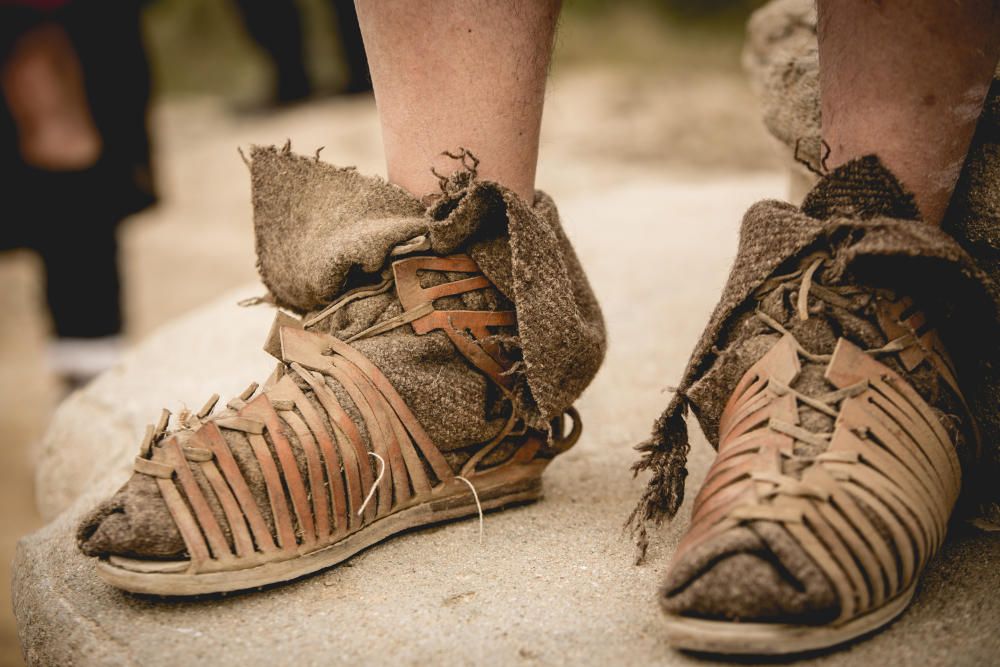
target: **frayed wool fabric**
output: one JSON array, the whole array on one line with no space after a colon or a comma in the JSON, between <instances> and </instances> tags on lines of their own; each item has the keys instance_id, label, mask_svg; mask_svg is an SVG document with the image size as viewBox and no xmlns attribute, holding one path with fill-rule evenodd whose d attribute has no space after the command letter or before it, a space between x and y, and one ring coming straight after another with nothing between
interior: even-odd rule
<instances>
[{"instance_id":1,"label":"frayed wool fabric","mask_svg":"<svg viewBox=\"0 0 1000 667\"><path fill-rule=\"evenodd\" d=\"M674 516L683 498L688 437L686 415L693 413L712 445L717 447L719 415L738 380L755 360L725 355L744 316L756 308L752 294L769 278L795 268L809 255L821 251L831 256L834 269L830 278L846 283L896 290L912 296L938 325L947 349L951 350L973 415L978 416L983 434L991 433L1000 415L995 391L983 381L998 364L997 336L1000 332L1000 303L994 282L952 236L920 220L913 200L874 155L848 162L822 179L799 207L779 201L764 201L752 206L743 219L737 256L720 300L691 357L674 397L654 427L652 438L639 447L643 457L634 467L636 472L648 470L653 474L641 501L629 519L642 546L646 543L646 526ZM992 466L970 465L981 453L964 446L959 453L967 470L966 494L979 508L989 507L989 496L997 494ZM986 436L984 460L996 460L996 440Z\"/></svg>"},{"instance_id":2,"label":"frayed wool fabric","mask_svg":"<svg viewBox=\"0 0 1000 667\"><path fill-rule=\"evenodd\" d=\"M556 439L565 434L550 431L552 422L566 411L594 376L605 354L605 329L599 307L560 223L553 200L539 191L532 206L496 183L476 181L474 172L463 168L442 183L442 192L429 207L393 184L293 154L287 147L254 147L250 162L259 272L270 293L266 300L300 317L280 312L275 326L299 328L345 340L383 324L387 328L349 343L383 374L455 472L489 442L506 436L515 417L525 431ZM422 335L398 319L404 311L397 291L386 279L396 258L409 247L441 257L461 253L470 256L493 285L436 299L433 306L448 311L516 311L516 324L495 327L494 336L511 362L511 390L502 390L460 353L445 331L434 330ZM89 555L120 554L164 558L182 555L186 545L150 477L136 475L111 498L83 520L77 535L82 550ZM268 506L268 488L246 434L225 429L226 442L259 508ZM376 438L354 396L337 380L325 381L371 451ZM190 470L228 540L232 540L225 514L202 471L195 465ZM518 438L513 433L481 460L486 465L500 464L517 452ZM418 276L424 288L468 277L460 272L444 271ZM303 446L295 433L285 432L303 480L309 472ZM305 381L295 381L318 415L326 413ZM193 431L183 428L170 434L185 443ZM280 358L280 350L270 338L264 348ZM262 513L270 531L274 529L270 513ZM553 457L546 444L538 456ZM324 311L334 301L339 308Z\"/></svg>"},{"instance_id":3,"label":"frayed wool fabric","mask_svg":"<svg viewBox=\"0 0 1000 667\"><path fill-rule=\"evenodd\" d=\"M811 0L773 0L756 11L750 20L743 62L753 88L761 100L764 122L770 133L783 145L801 173L811 178L823 168L815 3ZM1000 64L989 92L956 187L941 228L965 250L975 269L990 279L983 283L985 289L995 291L1000 284L1000 116L1000 69ZM1000 365L985 359L963 381L977 414L984 441L990 443L1000 442ZM1000 526L1000 492L985 483L973 491L978 516L994 526ZM1000 479L1000 448L987 446L977 468L987 480ZM984 343L983 355L988 358L993 356L996 343ZM994 293L992 301L1000 302Z\"/></svg>"},{"instance_id":4,"label":"frayed wool fabric","mask_svg":"<svg viewBox=\"0 0 1000 667\"><path fill-rule=\"evenodd\" d=\"M432 252L443 255L465 250L516 309L519 326L516 342L521 351L528 390L524 410L537 424L550 420L574 401L596 373L605 353L605 328L598 305L577 257L560 225L555 203L540 191L530 205L499 184L465 178L460 171L429 209L415 197L382 179L364 176L351 169L342 169L274 147L256 147L252 153L254 220L261 277L279 305L301 314L319 310L345 290L358 286L382 269L391 248L422 234L429 238Z\"/></svg>"}]
</instances>

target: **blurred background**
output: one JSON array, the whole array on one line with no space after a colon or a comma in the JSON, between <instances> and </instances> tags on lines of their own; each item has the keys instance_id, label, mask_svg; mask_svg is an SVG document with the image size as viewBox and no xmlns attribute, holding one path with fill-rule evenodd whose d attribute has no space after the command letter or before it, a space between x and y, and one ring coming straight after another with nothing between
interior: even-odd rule
<instances>
[{"instance_id":1,"label":"blurred background","mask_svg":"<svg viewBox=\"0 0 1000 667\"><path fill-rule=\"evenodd\" d=\"M323 146L324 160L384 174L378 125L352 4L349 0L117 0L0 0L0 287L0 506L4 507L0 538L3 584L0 594L0 666L21 664L9 593L9 563L18 537L40 526L33 495L31 452L59 401L165 322L256 279L248 179L236 147L290 141L295 150L308 154ZM725 173L752 174L782 168L739 65L744 23L759 0L566 0L545 111L538 185L557 196L612 181L662 177L701 179Z\"/></svg>"}]
</instances>

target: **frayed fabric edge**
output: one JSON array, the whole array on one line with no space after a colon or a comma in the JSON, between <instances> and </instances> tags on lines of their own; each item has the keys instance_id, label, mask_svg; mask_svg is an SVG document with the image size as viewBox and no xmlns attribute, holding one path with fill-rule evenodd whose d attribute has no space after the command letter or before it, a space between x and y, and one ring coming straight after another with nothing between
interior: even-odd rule
<instances>
[{"instance_id":1,"label":"frayed fabric edge","mask_svg":"<svg viewBox=\"0 0 1000 667\"><path fill-rule=\"evenodd\" d=\"M754 205L744 219L736 263L719 302L686 368L678 391L654 427L652 437L637 447L643 457L631 467L635 475L648 470L653 473L638 504L624 524L635 539L638 550L637 564L643 561L649 545L649 527L674 518L683 501L689 443L687 418L690 411L698 409L685 394L718 358L716 345L753 291L767 277L792 260L818 248L825 248L833 258L834 272L840 275L858 270L873 277L860 260L876 260L879 264L894 259L910 262L922 259L921 267L927 275L933 274L967 290L972 312L967 314L980 326L964 327L989 340L979 329L1000 333L1000 293L973 260L947 234L916 219L911 197L892 178L873 155L839 167L807 196L807 204L828 204L826 208L788 211L784 202L765 202ZM962 490L970 509L983 523L994 524L1000 519L1000 508L995 491L987 492L988 481L1000 478L1000 463L983 456ZM797 227L797 238L780 253L782 257L744 257L747 239L764 233L759 229L749 229L747 225L760 226L760 213L770 213L766 208L754 213L761 206L772 207L773 213L794 213L789 219L767 215L769 232L773 232L773 224ZM875 171L880 190L889 193L870 210L842 211L853 182L851 170ZM972 377L999 366L993 353L989 359L960 359ZM996 403L987 395L980 404L974 391L967 394L982 427L983 413L998 412ZM734 274L751 266L758 270L741 288L733 289ZM924 278L919 284L926 290L933 287ZM990 349L979 345L973 349Z\"/></svg>"},{"instance_id":2,"label":"frayed fabric edge","mask_svg":"<svg viewBox=\"0 0 1000 667\"><path fill-rule=\"evenodd\" d=\"M636 450L642 453L642 458L632 465L633 478L642 472L651 471L652 475L640 500L627 519L626 526L635 540L637 548L635 564L639 566L645 559L649 545L648 528L649 524L661 525L664 520L673 519L683 502L687 472L686 464L690 447L687 421L689 410L689 402L685 394L678 389L667 409L656 422L650 439L637 446Z\"/></svg>"}]
</instances>

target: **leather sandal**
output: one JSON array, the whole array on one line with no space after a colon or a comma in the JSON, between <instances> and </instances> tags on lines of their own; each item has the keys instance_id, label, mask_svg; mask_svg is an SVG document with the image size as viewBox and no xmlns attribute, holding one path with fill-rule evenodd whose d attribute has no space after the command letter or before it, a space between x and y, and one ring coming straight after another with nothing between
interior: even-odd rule
<instances>
[{"instance_id":1,"label":"leather sandal","mask_svg":"<svg viewBox=\"0 0 1000 667\"><path fill-rule=\"evenodd\" d=\"M494 439L475 448L459 469L453 469L383 373L355 348L334 336L306 331L288 318L279 318L275 334L281 365L258 394L253 386L213 417L211 405L186 421L187 431L165 435L162 426L152 427L133 468L136 473L154 478L190 556L176 562L111 556L99 563L98 572L111 584L131 592L165 595L192 595L256 587L296 578L342 562L362 549L404 530L537 499L541 492L541 473L554 456L573 446L580 434L579 416L569 407L572 429L566 430L563 416L554 420L552 441L539 431L511 435L517 421L514 412ZM516 319L511 311L454 311L434 309L435 299L491 286L469 257L458 255L445 258L415 257L393 262L392 271L403 315L377 331L408 322L419 335L440 329L456 344L455 348L505 392L511 387L510 364L488 340L490 327L514 325ZM248 440L266 486L268 505L260 506L249 489L245 473L230 450L226 433ZM371 438L367 443L328 384L331 380L344 389L360 412ZM417 280L417 271L460 271L472 277L423 289ZM220 523L192 471L198 468L225 514ZM502 445L509 451L501 461L483 461ZM305 459L305 475L300 468L299 458Z\"/></svg>"},{"instance_id":2,"label":"leather sandal","mask_svg":"<svg viewBox=\"0 0 1000 667\"><path fill-rule=\"evenodd\" d=\"M808 651L844 642L883 626L902 612L912 598L919 574L940 547L961 486L961 466L941 413L930 406L907 380L906 372L927 364L963 403L952 364L938 335L912 301L881 292L820 285L814 275L828 260L817 259L796 279L767 286L796 296L805 323L814 309L848 307L860 301L871 311L887 342L876 349L862 349L846 338L838 338L832 354L811 353L788 329L761 310L755 314L777 337L775 342L743 376L731 394L720 419L718 453L694 502L691 525L677 548L661 601L668 615L667 634L674 646L707 652L764 654ZM704 557L727 532L739 529L780 531L791 550L798 548L833 589L826 623L762 622L685 615L684 611L701 607L684 592L709 567ZM812 381L797 389L804 365L820 369L823 382ZM904 370L898 373L879 359L895 355ZM807 421L831 424L809 428Z\"/></svg>"},{"instance_id":3,"label":"leather sandal","mask_svg":"<svg viewBox=\"0 0 1000 667\"><path fill-rule=\"evenodd\" d=\"M948 523L963 494L991 484L975 473L984 448L975 417L988 403L970 400L967 388L978 366L977 354L997 331L997 307L989 280L949 236L922 221L911 197L873 155L847 164L824 177L799 208L780 202L760 202L745 217L737 259L721 299L670 406L656 426L638 468L654 473L634 519L643 546L646 526L675 514L682 500L688 442L684 415L691 410L718 453L693 504L690 525L679 543L659 595L670 643L680 649L723 654L783 654L817 650L850 641L885 625L906 609L924 569L943 544Z\"/></svg>"},{"instance_id":4,"label":"leather sandal","mask_svg":"<svg viewBox=\"0 0 1000 667\"><path fill-rule=\"evenodd\" d=\"M504 235L520 214L524 226L559 224L532 212L502 209L504 226L494 226L495 241L488 234L489 211L473 208L509 195L493 184L464 183L444 191L438 209L426 209L389 184L278 151L261 149L254 154L256 167L284 179L295 169L304 170L296 185L314 180L318 199L339 202L328 190L367 191L358 201L388 201L399 217L376 228L354 213L330 233L330 246L311 243L318 251L381 257L384 264L375 273L356 270L361 264L328 264L348 277L332 286L306 281L307 272L272 267L269 257L299 256L305 268L315 265L300 247L287 253L288 232L259 242L264 277L272 293L268 296L299 315L280 310L264 349L279 360L274 373L259 389L256 382L217 411L218 395L197 412L180 414L172 430L168 411L146 431L130 482L82 522L77 538L84 553L98 557L97 573L113 586L132 592L170 596L214 593L258 587L297 578L341 562L369 546L408 529L469 516L540 498L542 473L554 457L572 447L582 433L579 414L566 402L554 416L535 401L546 389L525 372L525 359L538 334L519 323L519 309L527 307L515 288L500 289L472 254L517 275L523 268L511 262ZM473 214L479 222L477 245L461 241ZM434 235L447 233L456 251L444 252ZM561 258L562 242L556 236L548 256ZM338 292L327 303L314 296L326 290ZM303 229L295 242L317 236ZM307 294L310 300L292 304L296 294ZM358 228L379 230L381 236L359 233ZM545 371L558 381L558 364ZM333 270L314 273L325 281ZM589 361L595 372L601 358Z\"/></svg>"}]
</instances>

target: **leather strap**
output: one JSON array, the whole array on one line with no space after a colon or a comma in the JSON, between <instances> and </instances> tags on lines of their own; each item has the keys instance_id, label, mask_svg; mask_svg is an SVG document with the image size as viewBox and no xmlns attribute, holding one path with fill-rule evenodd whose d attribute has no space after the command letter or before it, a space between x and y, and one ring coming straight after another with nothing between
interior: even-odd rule
<instances>
[{"instance_id":1,"label":"leather strap","mask_svg":"<svg viewBox=\"0 0 1000 667\"><path fill-rule=\"evenodd\" d=\"M218 397L213 397L192 421L198 427L183 444L174 435L159 443L166 424L147 430L145 447L134 465L136 471L154 477L188 549L191 572L224 571L292 558L328 546L375 521L408 506L441 498L442 487L456 482L452 467L383 373L357 349L335 337L306 331L292 318L279 316L267 347L282 362L255 399L256 384L227 404L228 410L211 418ZM490 329L516 325L514 312L438 311L433 306L434 300L492 286L468 256L445 257L412 257L392 264L400 300L416 334L442 330L470 362L506 391L513 386L508 363ZM518 448L502 465L530 464L547 445L537 434L524 437L514 431L517 416L512 414L495 439L480 447L461 472L474 480L487 457L501 442L518 437ZM558 452L570 447L580 434L579 415L570 410L573 426L567 434L562 417L554 422L552 448ZM427 288L419 286L419 271L442 271L474 274L468 277ZM227 440L245 440L252 456L237 460ZM341 404L334 387L342 389L361 418L356 422ZM267 506L258 506L250 481L265 488ZM375 490L377 467L372 453L386 462ZM204 475L203 483L194 474L195 467Z\"/></svg>"},{"instance_id":2,"label":"leather strap","mask_svg":"<svg viewBox=\"0 0 1000 667\"><path fill-rule=\"evenodd\" d=\"M289 376L284 376L269 393L269 398L281 397L290 402L305 423L320 448L326 470L326 477L329 483L329 496L335 529L338 534L348 532L352 518L348 506L352 495L347 489L342 471L345 467L344 459L341 453L342 443L334 441L336 435L332 438L315 407ZM361 490L359 485L353 490L357 496L356 503L361 504ZM284 419L295 427L294 423L287 418L284 413L280 413Z\"/></svg>"},{"instance_id":3,"label":"leather strap","mask_svg":"<svg viewBox=\"0 0 1000 667\"><path fill-rule=\"evenodd\" d=\"M677 549L677 561L723 531L743 523L763 521L781 524L830 580L840 601L839 624L880 606L906 590L943 541L949 516L961 488L961 472L955 449L935 412L898 373L846 340L840 338L824 374L835 390L823 396L806 397L791 388L800 371L801 348L788 332L740 379L721 416L719 453L695 501L691 525ZM798 409L801 402L836 418L832 433L814 433L799 426ZM799 459L795 453L795 441L826 445L826 451L812 459ZM926 357L946 378L949 366ZM917 356L900 354L906 368ZM914 314L909 321L922 322Z\"/></svg>"},{"instance_id":4,"label":"leather strap","mask_svg":"<svg viewBox=\"0 0 1000 667\"><path fill-rule=\"evenodd\" d=\"M433 310L428 314L414 320L410 323L416 333L422 335L438 329L443 331L462 355L495 383L506 390L512 389L514 378L506 374L512 364L503 356L499 345L489 338L493 335L489 328L516 325L516 314L512 311ZM452 296L493 286L472 259L464 255L455 255L447 257L419 256L398 260L392 264L398 298L405 311L413 311L446 296ZM420 271L453 272L478 274L471 277L425 288L421 286L419 276Z\"/></svg>"}]
</instances>

